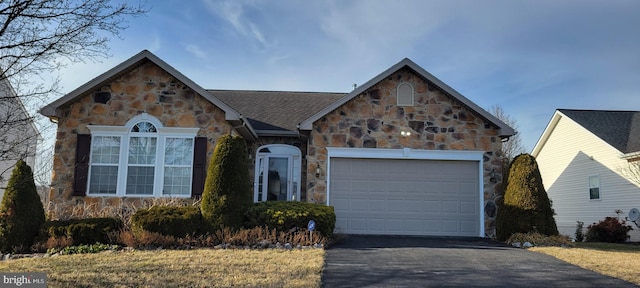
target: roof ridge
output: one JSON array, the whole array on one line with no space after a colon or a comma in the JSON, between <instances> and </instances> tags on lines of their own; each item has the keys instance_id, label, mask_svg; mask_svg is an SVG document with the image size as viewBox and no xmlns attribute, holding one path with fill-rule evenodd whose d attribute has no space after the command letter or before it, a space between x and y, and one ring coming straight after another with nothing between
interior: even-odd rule
<instances>
[{"instance_id":1,"label":"roof ridge","mask_svg":"<svg viewBox=\"0 0 640 288\"><path fill-rule=\"evenodd\" d=\"M569 109L559 108L558 111L572 111L591 112L631 112L636 113L640 112L640 111L636 110L612 110L594 109Z\"/></svg>"},{"instance_id":2,"label":"roof ridge","mask_svg":"<svg viewBox=\"0 0 640 288\"><path fill-rule=\"evenodd\" d=\"M350 92L330 92L308 91L296 91L274 90L249 90L227 89L204 89L207 91L216 91L237 92L248 92L275 93L295 93L322 94L347 94Z\"/></svg>"}]
</instances>

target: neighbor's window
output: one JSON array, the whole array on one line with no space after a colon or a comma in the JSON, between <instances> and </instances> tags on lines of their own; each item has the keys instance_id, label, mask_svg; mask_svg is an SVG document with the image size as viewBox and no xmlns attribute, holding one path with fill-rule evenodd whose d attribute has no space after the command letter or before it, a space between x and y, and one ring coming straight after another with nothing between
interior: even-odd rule
<instances>
[{"instance_id":1,"label":"neighbor's window","mask_svg":"<svg viewBox=\"0 0 640 288\"><path fill-rule=\"evenodd\" d=\"M92 135L92 142L90 155L89 188L88 193L92 195L135 196L148 196L152 197L163 196L179 197L183 196L188 197L191 193L194 145L194 138L198 128L163 128L160 122L150 115L144 114L132 118L125 126L101 126L89 125Z\"/></svg>"},{"instance_id":2,"label":"neighbor's window","mask_svg":"<svg viewBox=\"0 0 640 288\"><path fill-rule=\"evenodd\" d=\"M414 104L414 89L412 85L408 83L400 83L397 88L397 105L400 106L413 106Z\"/></svg>"},{"instance_id":3,"label":"neighbor's window","mask_svg":"<svg viewBox=\"0 0 640 288\"><path fill-rule=\"evenodd\" d=\"M589 191L590 199L593 200L600 199L600 183L599 176L590 176L589 179Z\"/></svg>"}]
</instances>

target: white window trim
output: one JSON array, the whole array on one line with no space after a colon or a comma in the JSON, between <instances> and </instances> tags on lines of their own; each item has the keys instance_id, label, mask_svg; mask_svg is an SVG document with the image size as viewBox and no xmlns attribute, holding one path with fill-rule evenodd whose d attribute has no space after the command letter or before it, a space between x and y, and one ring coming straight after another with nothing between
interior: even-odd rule
<instances>
[{"instance_id":1,"label":"white window trim","mask_svg":"<svg viewBox=\"0 0 640 288\"><path fill-rule=\"evenodd\" d=\"M602 197L602 186L601 179L600 175L592 175L588 176L587 190L589 199L589 201L601 201ZM597 185L598 191L598 198L591 199L591 189L597 187L591 187L591 179L592 177L596 177L598 181L598 187Z\"/></svg>"},{"instance_id":2,"label":"white window trim","mask_svg":"<svg viewBox=\"0 0 640 288\"><path fill-rule=\"evenodd\" d=\"M183 195L175 194L164 195L162 192L164 184L164 167L165 146L167 138L187 138L194 139L200 128L163 127L161 122L156 118L150 115L143 113L132 118L123 126L87 125L92 137L105 136L113 136L120 137L120 151L118 167L118 178L116 188L116 194L92 193L90 191L91 171L93 163L93 151L90 152L90 157L87 184L87 196L106 197L155 198L191 198L191 192ZM157 138L156 156L156 161L154 173L154 187L152 195L126 194L126 181L128 166L128 153L123 153L123 151L129 151L129 140L132 135L135 136L147 137L149 136ZM156 126L157 133L129 133L133 125L146 120ZM193 161L191 162L191 186L192 184ZM193 158L194 149L192 147L191 158Z\"/></svg>"}]
</instances>

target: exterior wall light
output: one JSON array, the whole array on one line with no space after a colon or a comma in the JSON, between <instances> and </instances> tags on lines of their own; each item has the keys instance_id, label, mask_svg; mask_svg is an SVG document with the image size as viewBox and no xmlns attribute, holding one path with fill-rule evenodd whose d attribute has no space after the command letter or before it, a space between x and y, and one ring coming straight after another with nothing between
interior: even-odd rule
<instances>
[{"instance_id":1,"label":"exterior wall light","mask_svg":"<svg viewBox=\"0 0 640 288\"><path fill-rule=\"evenodd\" d=\"M315 172L316 172L316 177L320 177L320 176L322 172L322 171L319 164L317 164Z\"/></svg>"},{"instance_id":2,"label":"exterior wall light","mask_svg":"<svg viewBox=\"0 0 640 288\"><path fill-rule=\"evenodd\" d=\"M406 131L402 131L400 132L401 136L406 137L410 137L411 133L412 132Z\"/></svg>"}]
</instances>

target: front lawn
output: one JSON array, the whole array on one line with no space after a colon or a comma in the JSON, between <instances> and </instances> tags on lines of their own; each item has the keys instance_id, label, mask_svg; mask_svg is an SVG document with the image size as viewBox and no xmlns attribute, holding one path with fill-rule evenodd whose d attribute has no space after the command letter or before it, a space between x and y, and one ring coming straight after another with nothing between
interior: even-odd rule
<instances>
[{"instance_id":1,"label":"front lawn","mask_svg":"<svg viewBox=\"0 0 640 288\"><path fill-rule=\"evenodd\" d=\"M21 259L0 262L0 272L47 272L48 287L197 287L228 286L247 287L319 287L323 265L324 249L288 250L271 249L263 250L230 250L197 249L192 250L126 251L110 251L94 254L83 254L56 256L47 258Z\"/></svg>"},{"instance_id":2,"label":"front lawn","mask_svg":"<svg viewBox=\"0 0 640 288\"><path fill-rule=\"evenodd\" d=\"M534 247L529 250L553 256L559 259L577 266L606 275L621 279L640 285L640 246L636 245L603 243L575 243L576 248L544 247Z\"/></svg>"}]
</instances>

